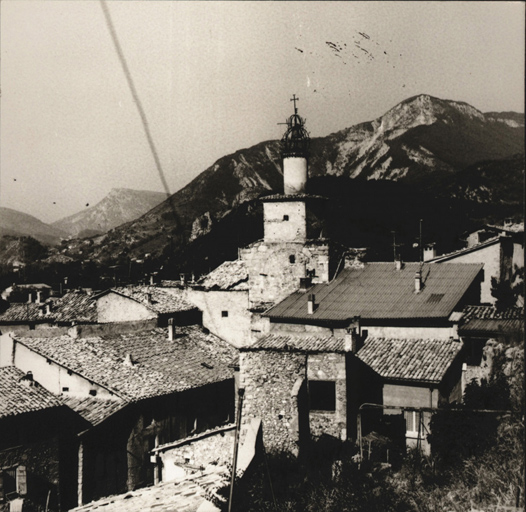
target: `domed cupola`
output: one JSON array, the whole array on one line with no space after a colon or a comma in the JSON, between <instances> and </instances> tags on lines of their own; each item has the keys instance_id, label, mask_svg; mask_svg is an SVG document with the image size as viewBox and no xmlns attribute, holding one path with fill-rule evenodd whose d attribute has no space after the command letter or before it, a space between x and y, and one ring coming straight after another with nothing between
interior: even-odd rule
<instances>
[{"instance_id":1,"label":"domed cupola","mask_svg":"<svg viewBox=\"0 0 526 512\"><path fill-rule=\"evenodd\" d=\"M298 99L294 94L292 100L294 103L294 114L286 121L287 129L281 141L284 179L284 193L287 195L292 195L305 193L306 184L308 175L308 166L307 162L309 141L309 135L305 128L305 121L298 113L296 103Z\"/></svg>"}]
</instances>

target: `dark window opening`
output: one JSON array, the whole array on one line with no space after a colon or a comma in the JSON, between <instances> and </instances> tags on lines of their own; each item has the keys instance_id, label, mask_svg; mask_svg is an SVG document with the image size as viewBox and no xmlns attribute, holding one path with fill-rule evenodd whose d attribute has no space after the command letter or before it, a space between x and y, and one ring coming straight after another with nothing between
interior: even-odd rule
<instances>
[{"instance_id":1,"label":"dark window opening","mask_svg":"<svg viewBox=\"0 0 526 512\"><path fill-rule=\"evenodd\" d=\"M90 395L92 396L96 396L97 394L97 390L93 389L92 388L89 392Z\"/></svg>"},{"instance_id":2,"label":"dark window opening","mask_svg":"<svg viewBox=\"0 0 526 512\"><path fill-rule=\"evenodd\" d=\"M283 221L288 221L289 219L289 215L283 215Z\"/></svg>"},{"instance_id":3,"label":"dark window opening","mask_svg":"<svg viewBox=\"0 0 526 512\"><path fill-rule=\"evenodd\" d=\"M221 316L225 318L229 316L229 312L224 310L221 312Z\"/></svg>"},{"instance_id":4,"label":"dark window opening","mask_svg":"<svg viewBox=\"0 0 526 512\"><path fill-rule=\"evenodd\" d=\"M311 380L309 384L310 410L327 411L336 411L336 404L335 381L321 381Z\"/></svg>"},{"instance_id":5,"label":"dark window opening","mask_svg":"<svg viewBox=\"0 0 526 512\"><path fill-rule=\"evenodd\" d=\"M292 264L296 263L295 262L295 255L290 255L289 258L289 262Z\"/></svg>"},{"instance_id":6,"label":"dark window opening","mask_svg":"<svg viewBox=\"0 0 526 512\"><path fill-rule=\"evenodd\" d=\"M69 387L62 387L62 392L69 392Z\"/></svg>"}]
</instances>

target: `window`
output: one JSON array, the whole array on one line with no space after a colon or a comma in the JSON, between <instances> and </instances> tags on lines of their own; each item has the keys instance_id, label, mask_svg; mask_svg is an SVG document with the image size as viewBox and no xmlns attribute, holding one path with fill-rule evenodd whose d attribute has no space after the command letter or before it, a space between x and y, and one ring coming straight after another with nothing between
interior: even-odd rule
<instances>
[{"instance_id":1,"label":"window","mask_svg":"<svg viewBox=\"0 0 526 512\"><path fill-rule=\"evenodd\" d=\"M97 390L93 389L92 388L89 392L90 395L92 396L96 396L97 394Z\"/></svg>"},{"instance_id":2,"label":"window","mask_svg":"<svg viewBox=\"0 0 526 512\"><path fill-rule=\"evenodd\" d=\"M62 392L69 392L69 387L62 387Z\"/></svg>"},{"instance_id":3,"label":"window","mask_svg":"<svg viewBox=\"0 0 526 512\"><path fill-rule=\"evenodd\" d=\"M221 313L221 315L224 319L225 318L229 316L229 312L225 310L224 309Z\"/></svg>"},{"instance_id":4,"label":"window","mask_svg":"<svg viewBox=\"0 0 526 512\"><path fill-rule=\"evenodd\" d=\"M311 380L309 384L310 410L327 411L336 411L336 404L335 381L323 381Z\"/></svg>"},{"instance_id":5,"label":"window","mask_svg":"<svg viewBox=\"0 0 526 512\"><path fill-rule=\"evenodd\" d=\"M289 219L289 215L283 215L283 221L288 221Z\"/></svg>"},{"instance_id":6,"label":"window","mask_svg":"<svg viewBox=\"0 0 526 512\"><path fill-rule=\"evenodd\" d=\"M296 263L295 262L295 255L290 255L289 258L289 262L292 264Z\"/></svg>"}]
</instances>

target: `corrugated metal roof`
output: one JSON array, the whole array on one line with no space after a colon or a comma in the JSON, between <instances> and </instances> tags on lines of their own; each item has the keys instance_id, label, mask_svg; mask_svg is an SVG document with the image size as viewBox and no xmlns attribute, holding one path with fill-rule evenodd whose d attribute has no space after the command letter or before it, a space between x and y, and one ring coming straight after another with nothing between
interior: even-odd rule
<instances>
[{"instance_id":1,"label":"corrugated metal roof","mask_svg":"<svg viewBox=\"0 0 526 512\"><path fill-rule=\"evenodd\" d=\"M73 338L69 336L29 337L15 337L16 341L47 358L110 390L123 399L130 401L177 392L232 378L234 373L230 366L235 360L237 353L235 349L222 340L211 334L206 334L196 326L179 327L176 339L172 341L167 339L167 330L158 328L146 331L98 336L86 338ZM134 365L125 363L129 353Z\"/></svg>"},{"instance_id":2,"label":"corrugated metal roof","mask_svg":"<svg viewBox=\"0 0 526 512\"><path fill-rule=\"evenodd\" d=\"M383 319L438 318L447 319L481 271L483 264L468 264L424 265L422 271L423 288L420 293L415 293L414 288L415 273L420 267L420 263L408 263L400 270L396 270L393 263L368 263L362 268L344 269L331 283L315 285L306 292L295 292L280 303L269 310L265 315L273 319L301 319L307 322L324 321L343 321L359 315L362 319ZM307 302L309 294L314 294L317 306L313 314L307 314Z\"/></svg>"},{"instance_id":3,"label":"corrugated metal roof","mask_svg":"<svg viewBox=\"0 0 526 512\"><path fill-rule=\"evenodd\" d=\"M37 382L33 381L32 385L23 383L26 374L14 366L0 367L0 418L51 408L63 406L60 400Z\"/></svg>"},{"instance_id":4,"label":"corrugated metal roof","mask_svg":"<svg viewBox=\"0 0 526 512\"><path fill-rule=\"evenodd\" d=\"M274 334L270 334L258 340L252 345L241 349L247 351L264 350L287 351L325 352L345 352L345 339L342 337L335 337L331 335L314 335Z\"/></svg>"},{"instance_id":5,"label":"corrugated metal roof","mask_svg":"<svg viewBox=\"0 0 526 512\"><path fill-rule=\"evenodd\" d=\"M441 382L446 372L462 348L461 341L438 339L397 339L373 337L367 337L363 347L357 352L357 357L385 379L407 381L437 383Z\"/></svg>"}]
</instances>

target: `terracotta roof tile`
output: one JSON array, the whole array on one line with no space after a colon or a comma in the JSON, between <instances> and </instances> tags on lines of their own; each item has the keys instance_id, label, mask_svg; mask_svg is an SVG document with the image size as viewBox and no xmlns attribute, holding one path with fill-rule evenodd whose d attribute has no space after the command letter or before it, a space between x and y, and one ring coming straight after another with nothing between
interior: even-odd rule
<instances>
[{"instance_id":1,"label":"terracotta roof tile","mask_svg":"<svg viewBox=\"0 0 526 512\"><path fill-rule=\"evenodd\" d=\"M420 293L415 293L414 288L415 273L420 267L419 263L408 263L400 270L396 270L393 263L368 263L362 268L344 269L331 283L314 285L306 292L295 292L264 314L273 319L300 319L306 321L345 321L356 316L366 319L448 318L481 271L483 264L470 264L424 265L422 272L423 287ZM317 306L313 314L307 314L307 302L309 294L314 294Z\"/></svg>"},{"instance_id":2,"label":"terracotta roof tile","mask_svg":"<svg viewBox=\"0 0 526 512\"><path fill-rule=\"evenodd\" d=\"M32 385L29 381L24 378L26 374L14 366L0 367L0 418L51 408L63 406L61 401L54 395L41 386L38 382L34 381Z\"/></svg>"},{"instance_id":3,"label":"terracotta roof tile","mask_svg":"<svg viewBox=\"0 0 526 512\"><path fill-rule=\"evenodd\" d=\"M113 291L122 295L129 297L146 306L154 312L162 314L166 314L192 310L196 308L183 298L184 290L178 288L174 288L155 286L127 286L110 289Z\"/></svg>"},{"instance_id":4,"label":"terracotta roof tile","mask_svg":"<svg viewBox=\"0 0 526 512\"><path fill-rule=\"evenodd\" d=\"M122 400L117 400L103 399L90 396L88 397L80 397L68 396L63 394L60 398L65 405L76 412L93 426L97 425L113 414L127 405L127 402Z\"/></svg>"},{"instance_id":5,"label":"terracotta roof tile","mask_svg":"<svg viewBox=\"0 0 526 512\"><path fill-rule=\"evenodd\" d=\"M45 312L45 303L11 303L7 309L0 315L0 322L10 323L17 322L33 322L54 321L54 314L52 313L48 315Z\"/></svg>"},{"instance_id":6,"label":"terracotta roof tile","mask_svg":"<svg viewBox=\"0 0 526 512\"><path fill-rule=\"evenodd\" d=\"M197 284L208 290L216 289L217 290L233 290L237 291L244 290L248 290L248 271L245 262L242 260L235 260L233 261L226 261L210 273L199 280Z\"/></svg>"},{"instance_id":7,"label":"terracotta roof tile","mask_svg":"<svg viewBox=\"0 0 526 512\"><path fill-rule=\"evenodd\" d=\"M448 369L462 348L461 341L438 339L400 339L368 337L363 346L357 353L357 357L370 367L383 378L393 380L440 383Z\"/></svg>"},{"instance_id":8,"label":"terracotta roof tile","mask_svg":"<svg viewBox=\"0 0 526 512\"><path fill-rule=\"evenodd\" d=\"M346 351L344 337L335 337L331 335L322 335L270 334L259 339L253 345L240 349L245 351L262 350L291 351L324 352L342 352Z\"/></svg>"},{"instance_id":9,"label":"terracotta roof tile","mask_svg":"<svg viewBox=\"0 0 526 512\"><path fill-rule=\"evenodd\" d=\"M65 295L54 302L52 308L52 313L56 322L97 323L97 307L92 295L82 291L68 291Z\"/></svg>"},{"instance_id":10,"label":"terracotta roof tile","mask_svg":"<svg viewBox=\"0 0 526 512\"><path fill-rule=\"evenodd\" d=\"M524 312L522 308L514 307L503 310L499 310L494 306L468 306L464 309L464 313L459 326L459 332L464 335L468 335L474 332L491 334L524 332Z\"/></svg>"},{"instance_id":11,"label":"terracotta roof tile","mask_svg":"<svg viewBox=\"0 0 526 512\"><path fill-rule=\"evenodd\" d=\"M49 359L108 389L125 400L135 400L177 392L233 378L233 371L229 366L235 359L237 351L225 342L210 334L204 334L198 326L179 327L179 333L174 341L168 340L166 330L158 328L146 331L81 338L72 338L68 336L46 337L16 337L17 341ZM128 353L131 357L132 365L126 363Z\"/></svg>"}]
</instances>

